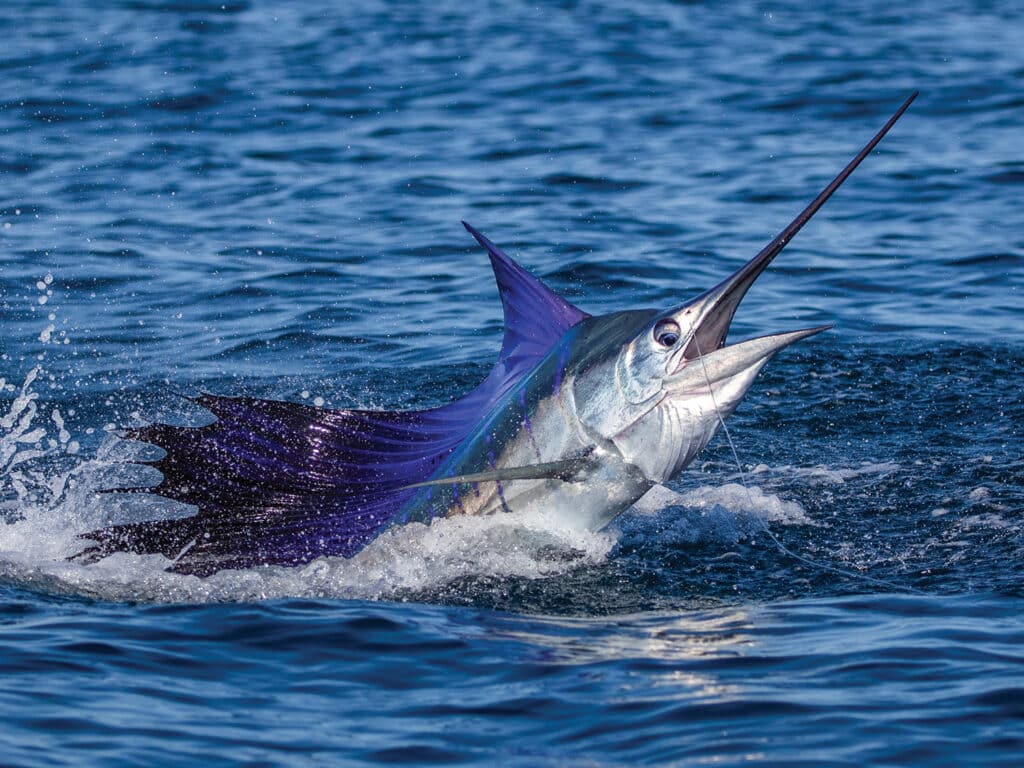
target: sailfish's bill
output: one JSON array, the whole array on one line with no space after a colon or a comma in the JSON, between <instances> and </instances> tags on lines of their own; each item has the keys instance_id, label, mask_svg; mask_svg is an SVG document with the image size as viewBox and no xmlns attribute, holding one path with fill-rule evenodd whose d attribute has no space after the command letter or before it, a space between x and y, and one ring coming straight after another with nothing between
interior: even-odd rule
<instances>
[{"instance_id":1,"label":"sailfish's bill","mask_svg":"<svg viewBox=\"0 0 1024 768\"><path fill-rule=\"evenodd\" d=\"M774 259L874 149L909 107L919 94L915 90L877 133L815 198L775 237L756 255L732 275L691 303L698 317L697 330L687 346L686 356L692 359L699 355L698 347L706 353L723 346L732 319L742 299L748 290Z\"/></svg>"}]
</instances>

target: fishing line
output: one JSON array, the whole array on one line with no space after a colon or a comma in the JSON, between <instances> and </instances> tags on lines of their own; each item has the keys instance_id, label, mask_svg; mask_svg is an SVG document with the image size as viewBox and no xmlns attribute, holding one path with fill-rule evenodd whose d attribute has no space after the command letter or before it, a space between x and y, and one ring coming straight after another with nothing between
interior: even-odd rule
<instances>
[{"instance_id":1,"label":"fishing line","mask_svg":"<svg viewBox=\"0 0 1024 768\"><path fill-rule=\"evenodd\" d=\"M914 587L898 585L891 582L815 561L790 550L772 532L763 518L755 514L754 516L760 523L762 530L771 540L780 552L798 561L816 568L854 579L897 590L904 590L916 593L922 593ZM693 338L715 412L733 455L742 485L745 491L752 510L754 503L740 459L731 435L719 408L716 399L696 332Z\"/></svg>"}]
</instances>

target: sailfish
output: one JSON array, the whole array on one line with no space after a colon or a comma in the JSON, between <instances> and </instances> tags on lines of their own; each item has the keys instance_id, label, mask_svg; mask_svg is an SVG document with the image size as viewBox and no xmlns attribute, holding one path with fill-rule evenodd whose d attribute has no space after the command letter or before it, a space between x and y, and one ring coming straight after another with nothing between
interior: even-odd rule
<instances>
[{"instance_id":1,"label":"sailfish","mask_svg":"<svg viewBox=\"0 0 1024 768\"><path fill-rule=\"evenodd\" d=\"M162 447L164 456L151 462L163 475L156 487L112 489L118 492L154 493L197 508L190 516L113 525L82 534L92 544L73 557L90 563L118 551L167 556L170 571L205 576L220 570L266 565L297 566L325 556L351 557L389 527L456 514L478 515L541 510L585 529L600 530L657 485L670 481L694 459L740 402L763 366L780 350L832 326L817 326L725 344L730 325L741 300L760 274L879 143L917 96L916 91L814 200L751 260L716 286L685 303L666 309L634 309L594 317L553 292L470 224L464 226L489 255L504 311L504 336L497 362L481 385L449 405L416 411L335 410L281 401L202 394L193 401L216 417L208 426L186 427L156 423L125 431L125 437Z\"/></svg>"}]
</instances>

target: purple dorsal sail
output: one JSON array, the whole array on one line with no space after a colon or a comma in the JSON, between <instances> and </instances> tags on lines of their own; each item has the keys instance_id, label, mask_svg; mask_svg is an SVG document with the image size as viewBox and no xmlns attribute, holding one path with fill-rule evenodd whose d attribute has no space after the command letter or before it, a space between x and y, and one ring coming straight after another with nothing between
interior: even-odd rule
<instances>
[{"instance_id":1,"label":"purple dorsal sail","mask_svg":"<svg viewBox=\"0 0 1024 768\"><path fill-rule=\"evenodd\" d=\"M568 329L589 315L564 300L531 275L486 237L464 221L464 226L488 252L498 285L504 312L505 329L499 364L521 375L536 364Z\"/></svg>"},{"instance_id":2,"label":"purple dorsal sail","mask_svg":"<svg viewBox=\"0 0 1024 768\"><path fill-rule=\"evenodd\" d=\"M468 223L463 222L463 226L488 252L503 306L505 331L499 358L487 379L474 391L462 399L441 409L474 411L472 421L477 422L502 395L510 389L542 359L567 330L590 315L577 308L556 294L512 259L497 246ZM482 407L476 408L478 398Z\"/></svg>"},{"instance_id":3,"label":"purple dorsal sail","mask_svg":"<svg viewBox=\"0 0 1024 768\"><path fill-rule=\"evenodd\" d=\"M172 570L199 575L262 564L297 565L322 556L352 556L392 522L415 492L407 486L427 480L504 395L531 371L570 327L589 316L556 295L467 223L465 228L488 250L504 308L505 332L499 359L483 384L450 405L422 411L390 412L324 409L280 401L202 395L194 401L213 413L217 421L202 427L179 427L157 424L128 431L126 437L159 445L166 455L152 464L163 472L163 482L152 488L115 489L124 492L155 493L199 508L191 517L111 526L82 535L97 543L76 556L90 562L117 551L164 554L173 560Z\"/></svg>"}]
</instances>

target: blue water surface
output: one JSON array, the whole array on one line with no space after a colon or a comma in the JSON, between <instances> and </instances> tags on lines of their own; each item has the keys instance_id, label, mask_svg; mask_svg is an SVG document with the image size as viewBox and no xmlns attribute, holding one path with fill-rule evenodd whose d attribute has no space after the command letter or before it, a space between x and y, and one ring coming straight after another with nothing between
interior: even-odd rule
<instances>
[{"instance_id":1,"label":"blue water surface","mask_svg":"<svg viewBox=\"0 0 1024 768\"><path fill-rule=\"evenodd\" d=\"M102 4L9 2L0 13L0 763L16 765L559 765L1014 766L1024 754L1024 267L1023 10L1018 2L696 4L669 2L166 2L127 0ZM354 559L220 573L205 579L167 573L164 557L120 554L90 566L65 560L102 521L177 513L153 496L121 500L95 493L127 477L153 482L115 430L152 419L202 419L181 394L245 394L332 407L412 409L449 402L485 377L501 343L501 310L485 256L458 223L469 220L555 289L591 313L679 303L724 278L784 226L916 89L922 94L882 144L759 281L738 312L731 338L832 322L836 330L786 351L763 372L729 426L738 458L721 435L661 498L597 533L555 531L494 517L394 529Z\"/></svg>"}]
</instances>

